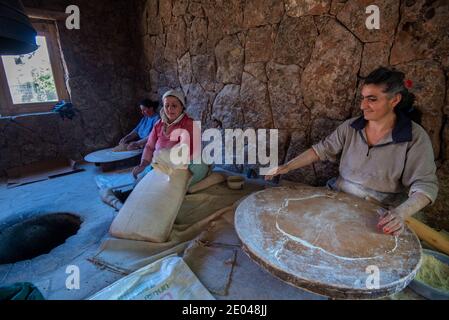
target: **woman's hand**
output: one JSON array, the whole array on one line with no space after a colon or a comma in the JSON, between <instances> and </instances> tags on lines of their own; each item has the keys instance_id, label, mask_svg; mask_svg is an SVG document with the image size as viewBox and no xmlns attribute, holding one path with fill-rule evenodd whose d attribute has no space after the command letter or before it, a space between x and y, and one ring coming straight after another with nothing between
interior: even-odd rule
<instances>
[{"instance_id":1,"label":"woman's hand","mask_svg":"<svg viewBox=\"0 0 449 320\"><path fill-rule=\"evenodd\" d=\"M131 142L129 145L128 143L127 150L135 150L140 149L140 144L137 142Z\"/></svg>"},{"instance_id":2,"label":"woman's hand","mask_svg":"<svg viewBox=\"0 0 449 320\"><path fill-rule=\"evenodd\" d=\"M394 236L398 236L403 232L405 227L405 223L403 217L394 209L389 210L384 210L380 212L380 217L379 222L377 226L386 234L390 234Z\"/></svg>"},{"instance_id":3,"label":"woman's hand","mask_svg":"<svg viewBox=\"0 0 449 320\"><path fill-rule=\"evenodd\" d=\"M123 137L119 142L119 144L124 144L128 143L129 137L127 136Z\"/></svg>"},{"instance_id":4,"label":"woman's hand","mask_svg":"<svg viewBox=\"0 0 449 320\"><path fill-rule=\"evenodd\" d=\"M283 165L270 169L265 176L265 180L269 180L273 179L273 177L281 174L285 174L289 172L289 170L287 166L286 165Z\"/></svg>"},{"instance_id":5,"label":"woman's hand","mask_svg":"<svg viewBox=\"0 0 449 320\"><path fill-rule=\"evenodd\" d=\"M144 171L146 167L146 165L142 164L141 164L137 166L133 169L132 173L134 178L137 179L137 177L140 173Z\"/></svg>"}]
</instances>

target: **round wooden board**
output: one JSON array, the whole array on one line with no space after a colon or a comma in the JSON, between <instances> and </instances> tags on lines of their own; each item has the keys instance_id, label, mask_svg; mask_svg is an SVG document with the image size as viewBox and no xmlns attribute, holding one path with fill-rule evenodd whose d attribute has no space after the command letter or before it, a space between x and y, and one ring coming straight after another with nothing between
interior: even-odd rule
<instances>
[{"instance_id":1,"label":"round wooden board","mask_svg":"<svg viewBox=\"0 0 449 320\"><path fill-rule=\"evenodd\" d=\"M372 299L390 295L399 292L409 284L415 276L421 261L421 245L415 234L408 229L398 237L384 234L377 229L378 215L376 211L379 207L369 202L351 195L335 192L324 188L304 187L279 187L256 192L242 201L236 210L235 219L235 228L245 251L256 262L283 281L310 291L333 298L354 299ZM377 273L379 281L375 283Z\"/></svg>"},{"instance_id":2,"label":"round wooden board","mask_svg":"<svg viewBox=\"0 0 449 320\"><path fill-rule=\"evenodd\" d=\"M109 148L107 149L99 150L91 153L85 156L84 159L85 161L95 163L107 163L112 162L119 161L135 157L143 153L143 149L129 151L117 152L112 152L113 148Z\"/></svg>"}]
</instances>

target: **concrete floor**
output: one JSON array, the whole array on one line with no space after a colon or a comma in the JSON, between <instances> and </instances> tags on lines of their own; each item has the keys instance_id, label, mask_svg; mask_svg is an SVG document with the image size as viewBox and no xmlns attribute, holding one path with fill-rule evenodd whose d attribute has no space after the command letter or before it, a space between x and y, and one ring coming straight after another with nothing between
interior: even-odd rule
<instances>
[{"instance_id":1,"label":"concrete floor","mask_svg":"<svg viewBox=\"0 0 449 320\"><path fill-rule=\"evenodd\" d=\"M109 227L115 215L115 210L104 204L101 200L94 180L95 174L101 173L98 167L91 165L82 165L85 171L65 176L10 189L7 189L5 181L0 184L0 228L15 220L49 213L62 212L74 213L80 216L83 222L77 234L67 239L65 243L50 252L30 260L23 261L12 264L0 265L0 287L17 282L31 282L39 288L46 299L67 300L86 299L123 276L100 268L86 260L96 253L102 241L107 235ZM251 274L242 270L234 274L234 282L230 288L229 296L216 298L221 299L233 299L241 296L239 287L246 287L245 299L280 299L285 296L285 292L290 292L287 296L293 299L323 299L323 297L309 293L285 284L258 268L246 255L239 258L241 268L250 270ZM80 273L80 288L76 290L70 290L66 288L66 281L69 275L66 271L68 266L78 266ZM267 289L265 293L256 285L245 285L253 282L258 277L266 282ZM418 298L407 288L403 293L407 299ZM279 295L274 292L284 292Z\"/></svg>"},{"instance_id":2,"label":"concrete floor","mask_svg":"<svg viewBox=\"0 0 449 320\"><path fill-rule=\"evenodd\" d=\"M84 165L85 171L61 177L9 189L3 181L0 186L0 226L7 224L12 220L49 213L60 212L67 212L77 214L82 218L83 222L77 234L67 239L64 244L54 249L50 253L39 256L33 259L5 265L0 265L0 286L26 281L35 284L41 291L46 299L84 299L119 279L120 275L100 269L87 260L97 251L102 240L107 234L110 225L114 217L114 210L101 201L94 179L94 174L100 170L92 165ZM80 271L80 290L67 290L66 285L66 280L69 275L65 271L70 264L78 267Z\"/></svg>"}]
</instances>

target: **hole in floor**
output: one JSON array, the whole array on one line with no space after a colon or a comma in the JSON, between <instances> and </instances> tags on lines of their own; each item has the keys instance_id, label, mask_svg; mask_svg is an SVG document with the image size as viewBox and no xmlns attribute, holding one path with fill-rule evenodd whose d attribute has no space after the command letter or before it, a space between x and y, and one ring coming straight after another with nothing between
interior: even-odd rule
<instances>
[{"instance_id":1,"label":"hole in floor","mask_svg":"<svg viewBox=\"0 0 449 320\"><path fill-rule=\"evenodd\" d=\"M0 264L14 263L19 261L31 259L44 254L48 253L53 249L61 245L71 236L75 235L78 231L82 222L80 217L69 213L54 213L31 218L7 227L0 231Z\"/></svg>"}]
</instances>

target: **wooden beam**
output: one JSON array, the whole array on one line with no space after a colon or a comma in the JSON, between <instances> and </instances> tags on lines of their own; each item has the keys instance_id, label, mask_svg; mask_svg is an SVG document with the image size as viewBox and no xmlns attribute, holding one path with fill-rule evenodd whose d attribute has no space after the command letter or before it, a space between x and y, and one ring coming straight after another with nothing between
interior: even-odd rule
<instances>
[{"instance_id":1,"label":"wooden beam","mask_svg":"<svg viewBox=\"0 0 449 320\"><path fill-rule=\"evenodd\" d=\"M63 12L46 10L34 8L27 8L26 6L25 11L26 15L27 14L29 18L41 19L50 20L60 21L64 21L68 16L67 14Z\"/></svg>"}]
</instances>

